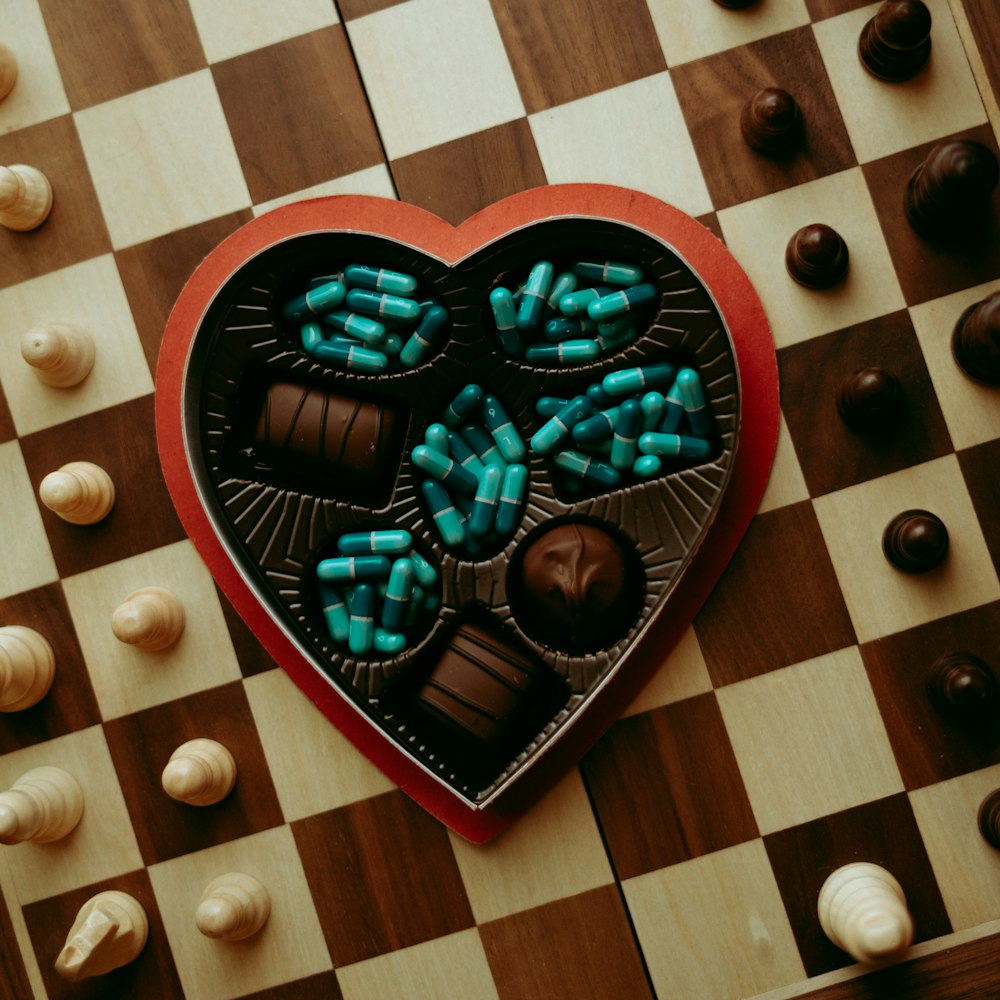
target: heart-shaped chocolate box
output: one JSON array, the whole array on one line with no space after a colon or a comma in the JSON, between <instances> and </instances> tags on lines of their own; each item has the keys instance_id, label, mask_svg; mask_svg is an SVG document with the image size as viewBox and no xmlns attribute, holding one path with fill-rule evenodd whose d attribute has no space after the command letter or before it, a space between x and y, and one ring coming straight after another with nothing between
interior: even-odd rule
<instances>
[{"instance_id":1,"label":"heart-shaped chocolate box","mask_svg":"<svg viewBox=\"0 0 1000 1000\"><path fill-rule=\"evenodd\" d=\"M479 843L498 833L582 755L628 703L690 623L734 551L764 490L777 436L777 378L773 342L756 294L734 259L707 229L674 208L637 192L597 184L538 188L496 203L457 227L411 205L376 198L347 196L299 202L244 225L206 258L184 288L167 324L157 375L157 428L163 470L180 518L220 586L275 659L326 715L407 793L460 834ZM475 554L445 545L419 484L425 477L410 455L462 387L476 383L500 400L525 443L544 422L534 408L539 396L571 397L615 371L664 361L698 371L713 421L711 456L672 464L651 479L625 478L615 486L567 480L547 456L528 453L528 486L513 535L486 542ZM522 281L540 259L562 267L581 260L619 260L638 265L660 294L633 342L581 364L531 363L502 351L488 297L493 288ZM284 318L283 306L321 276L335 273L354 261L409 274L450 313L445 338L417 366L367 374L322 362L304 351L298 324ZM355 655L327 629L316 572L343 534L403 528L411 534L414 550L437 570L439 606L416 620L401 651ZM521 580L525 552L535 539L559 523L596 527L617 541L626 556L629 609L598 645L581 647L544 623ZM421 691L444 670L463 685L462 672L478 668L458 650L470 635L539 677L510 737L477 745L420 709ZM352 459L350 451L322 460L267 454L260 447L274 388L286 384L311 401L342 400L375 417L385 433Z\"/></svg>"}]
</instances>

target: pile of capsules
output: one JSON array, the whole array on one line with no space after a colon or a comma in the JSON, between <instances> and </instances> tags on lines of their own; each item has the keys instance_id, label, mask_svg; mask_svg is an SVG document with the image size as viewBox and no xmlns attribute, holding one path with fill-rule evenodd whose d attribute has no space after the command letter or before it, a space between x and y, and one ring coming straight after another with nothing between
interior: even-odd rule
<instances>
[{"instance_id":1,"label":"pile of capsules","mask_svg":"<svg viewBox=\"0 0 1000 1000\"><path fill-rule=\"evenodd\" d=\"M281 311L285 319L299 325L302 348L317 360L357 372L375 374L388 370L414 368L428 358L440 343L448 326L449 316L447 309L431 298L417 300L418 280L412 275L361 264L350 264L335 276L314 279L309 290L286 303Z\"/></svg>"},{"instance_id":2,"label":"pile of capsules","mask_svg":"<svg viewBox=\"0 0 1000 1000\"><path fill-rule=\"evenodd\" d=\"M570 270L556 274L552 262L540 261L533 265L524 285L516 291L500 286L491 291L489 298L499 343L504 353L536 363L560 365L580 364L622 347L634 340L638 331L636 313L658 301L659 293L655 284L645 281L642 269L631 264L612 261L574 263Z\"/></svg>"},{"instance_id":3,"label":"pile of capsules","mask_svg":"<svg viewBox=\"0 0 1000 1000\"><path fill-rule=\"evenodd\" d=\"M404 528L345 533L335 543L339 555L319 561L316 572L323 615L330 637L339 644L346 644L352 655L363 656L373 653L396 655L406 648L410 631L422 618L438 609L441 600L437 588L438 574L433 565L413 548L411 535Z\"/></svg>"}]
</instances>

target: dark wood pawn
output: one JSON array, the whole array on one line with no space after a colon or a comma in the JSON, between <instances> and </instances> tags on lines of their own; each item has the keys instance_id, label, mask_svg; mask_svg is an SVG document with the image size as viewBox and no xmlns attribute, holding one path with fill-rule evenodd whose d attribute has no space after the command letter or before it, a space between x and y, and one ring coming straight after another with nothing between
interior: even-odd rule
<instances>
[{"instance_id":1,"label":"dark wood pawn","mask_svg":"<svg viewBox=\"0 0 1000 1000\"><path fill-rule=\"evenodd\" d=\"M904 397L901 385L895 376L879 367L875 366L857 371L842 382L837 395L837 408L843 422L857 431L874 432L889 430L898 423L904 408Z\"/></svg>"},{"instance_id":2,"label":"dark wood pawn","mask_svg":"<svg viewBox=\"0 0 1000 1000\"><path fill-rule=\"evenodd\" d=\"M944 559L948 551L949 539L947 529L939 517L926 510L913 509L902 512L891 520L883 533L882 546L886 558L900 570L913 574L928 572L938 566Z\"/></svg>"},{"instance_id":3,"label":"dark wood pawn","mask_svg":"<svg viewBox=\"0 0 1000 1000\"><path fill-rule=\"evenodd\" d=\"M848 269L849 255L847 244L839 234L829 226L821 223L814 223L799 229L791 238L786 248L785 260L787 272L796 282L810 289L823 289L831 287L843 279Z\"/></svg>"},{"instance_id":4,"label":"dark wood pawn","mask_svg":"<svg viewBox=\"0 0 1000 1000\"><path fill-rule=\"evenodd\" d=\"M953 332L952 349L955 360L965 373L975 380L989 386L1000 387L1000 291L967 308L960 317Z\"/></svg>"},{"instance_id":5,"label":"dark wood pawn","mask_svg":"<svg viewBox=\"0 0 1000 1000\"><path fill-rule=\"evenodd\" d=\"M931 667L926 686L929 699L938 711L947 714L973 715L984 712L996 703L996 681L992 669L980 658L969 652L953 652L939 657Z\"/></svg>"},{"instance_id":6,"label":"dark wood pawn","mask_svg":"<svg viewBox=\"0 0 1000 1000\"><path fill-rule=\"evenodd\" d=\"M716 3L721 6L732 9L740 9L752 6L758 0L715 0Z\"/></svg>"},{"instance_id":7,"label":"dark wood pawn","mask_svg":"<svg viewBox=\"0 0 1000 1000\"><path fill-rule=\"evenodd\" d=\"M859 38L858 49L859 57L867 70L880 79L891 82L900 82L912 78L920 71L930 56L932 19L929 9L921 0L886 0L864 27Z\"/></svg>"},{"instance_id":8,"label":"dark wood pawn","mask_svg":"<svg viewBox=\"0 0 1000 1000\"><path fill-rule=\"evenodd\" d=\"M740 123L741 132L748 145L761 152L776 155L788 153L800 142L802 133L802 120L799 107L791 94L780 88L766 88L757 92L744 106L741 112Z\"/></svg>"},{"instance_id":9,"label":"dark wood pawn","mask_svg":"<svg viewBox=\"0 0 1000 1000\"><path fill-rule=\"evenodd\" d=\"M978 823L980 831L985 840L994 848L1000 849L1000 788L987 796L981 804L978 815Z\"/></svg>"}]
</instances>

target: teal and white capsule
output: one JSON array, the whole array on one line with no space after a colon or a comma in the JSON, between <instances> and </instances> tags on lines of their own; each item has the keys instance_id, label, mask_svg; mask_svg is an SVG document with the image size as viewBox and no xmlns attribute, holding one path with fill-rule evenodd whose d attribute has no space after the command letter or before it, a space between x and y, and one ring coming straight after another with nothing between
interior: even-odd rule
<instances>
[{"instance_id":1,"label":"teal and white capsule","mask_svg":"<svg viewBox=\"0 0 1000 1000\"><path fill-rule=\"evenodd\" d=\"M449 432L447 427L441 423L432 423L425 429L424 438L424 444L433 449L446 456L450 455L449 440Z\"/></svg>"},{"instance_id":2,"label":"teal and white capsule","mask_svg":"<svg viewBox=\"0 0 1000 1000\"><path fill-rule=\"evenodd\" d=\"M438 577L437 571L431 563L419 553L415 549L411 549L407 555L413 565L416 583L415 586L419 586L428 590L436 584Z\"/></svg>"},{"instance_id":3,"label":"teal and white capsule","mask_svg":"<svg viewBox=\"0 0 1000 1000\"><path fill-rule=\"evenodd\" d=\"M416 329L405 342L399 354L400 363L405 367L414 367L426 359L445 330L448 320L448 312L442 305L432 305L422 317Z\"/></svg>"},{"instance_id":4,"label":"teal and white capsule","mask_svg":"<svg viewBox=\"0 0 1000 1000\"><path fill-rule=\"evenodd\" d=\"M551 417L569 402L569 398L559 397L544 396L538 398L535 403L535 411L538 416L545 418Z\"/></svg>"},{"instance_id":5,"label":"teal and white capsule","mask_svg":"<svg viewBox=\"0 0 1000 1000\"><path fill-rule=\"evenodd\" d=\"M500 401L494 396L487 393L483 401L483 419L485 427L493 437L504 460L508 463L521 461L526 456L526 448L512 421Z\"/></svg>"},{"instance_id":6,"label":"teal and white capsule","mask_svg":"<svg viewBox=\"0 0 1000 1000\"><path fill-rule=\"evenodd\" d=\"M314 287L286 303L282 311L284 317L289 320L294 321L302 320L335 308L346 298L346 288L341 282L334 280Z\"/></svg>"},{"instance_id":7,"label":"teal and white capsule","mask_svg":"<svg viewBox=\"0 0 1000 1000\"><path fill-rule=\"evenodd\" d=\"M600 282L621 286L634 285L642 282L644 275L642 269L636 266L621 262L612 261L580 262L573 265L573 273L584 280Z\"/></svg>"},{"instance_id":8,"label":"teal and white capsule","mask_svg":"<svg viewBox=\"0 0 1000 1000\"><path fill-rule=\"evenodd\" d=\"M441 454L425 445L418 445L411 451L411 459L416 466L439 482L450 489L454 489L473 496L478 486L477 478L449 457Z\"/></svg>"},{"instance_id":9,"label":"teal and white capsule","mask_svg":"<svg viewBox=\"0 0 1000 1000\"><path fill-rule=\"evenodd\" d=\"M522 345L519 333L516 326L517 309L511 292L506 287L498 287L490 293L489 299L501 347L506 354L513 355L519 354L522 349Z\"/></svg>"},{"instance_id":10,"label":"teal and white capsule","mask_svg":"<svg viewBox=\"0 0 1000 1000\"><path fill-rule=\"evenodd\" d=\"M372 649L380 654L395 655L403 651L406 646L406 638L404 634L397 632L392 632L382 627L375 627L373 630Z\"/></svg>"},{"instance_id":11,"label":"teal and white capsule","mask_svg":"<svg viewBox=\"0 0 1000 1000\"><path fill-rule=\"evenodd\" d=\"M371 652L374 634L375 589L370 583L360 583L354 589L351 604L349 623L348 646L352 654L360 656Z\"/></svg>"},{"instance_id":12,"label":"teal and white capsule","mask_svg":"<svg viewBox=\"0 0 1000 1000\"><path fill-rule=\"evenodd\" d=\"M621 480L621 473L611 465L575 450L563 450L555 453L552 460L556 467L579 478L590 480L605 486L616 486Z\"/></svg>"},{"instance_id":13,"label":"teal and white capsule","mask_svg":"<svg viewBox=\"0 0 1000 1000\"><path fill-rule=\"evenodd\" d=\"M334 557L322 560L317 564L317 576L322 581L330 583L349 583L357 581L369 581L387 578L391 567L391 561L386 555L359 555Z\"/></svg>"},{"instance_id":14,"label":"teal and white capsule","mask_svg":"<svg viewBox=\"0 0 1000 1000\"><path fill-rule=\"evenodd\" d=\"M317 346L325 340L322 327L319 322L312 321L302 324L300 330L300 334L302 346L307 353L312 354Z\"/></svg>"},{"instance_id":15,"label":"teal and white capsule","mask_svg":"<svg viewBox=\"0 0 1000 1000\"><path fill-rule=\"evenodd\" d=\"M500 495L497 503L495 519L495 529L502 538L512 534L516 528L528 483L528 468L524 465L517 462L508 466L504 472Z\"/></svg>"},{"instance_id":16,"label":"teal and white capsule","mask_svg":"<svg viewBox=\"0 0 1000 1000\"><path fill-rule=\"evenodd\" d=\"M575 425L593 415L593 405L586 395L581 394L573 398L556 414L547 420L532 437L529 442L531 450L540 455L548 455L570 436Z\"/></svg>"},{"instance_id":17,"label":"teal and white capsule","mask_svg":"<svg viewBox=\"0 0 1000 1000\"><path fill-rule=\"evenodd\" d=\"M396 631L404 626L415 580L414 566L408 558L403 557L394 560L390 572L382 608L381 621L384 628L390 631Z\"/></svg>"},{"instance_id":18,"label":"teal and white capsule","mask_svg":"<svg viewBox=\"0 0 1000 1000\"><path fill-rule=\"evenodd\" d=\"M664 410L659 427L654 429L662 433L672 434L677 432L680 427L684 417L684 406L679 387L675 381L664 398Z\"/></svg>"},{"instance_id":19,"label":"teal and white capsule","mask_svg":"<svg viewBox=\"0 0 1000 1000\"><path fill-rule=\"evenodd\" d=\"M544 305L550 289L554 273L553 265L547 261L539 261L532 268L526 281L516 315L516 326L519 332L531 331L539 325Z\"/></svg>"},{"instance_id":20,"label":"teal and white capsule","mask_svg":"<svg viewBox=\"0 0 1000 1000\"><path fill-rule=\"evenodd\" d=\"M669 363L663 362L614 371L605 376L601 384L605 392L615 397L643 391L658 386L669 384L674 377L675 367Z\"/></svg>"},{"instance_id":21,"label":"teal and white capsule","mask_svg":"<svg viewBox=\"0 0 1000 1000\"><path fill-rule=\"evenodd\" d=\"M594 383L587 386L586 393L594 405L595 409L603 409L617 404L619 400L605 391L601 383Z\"/></svg>"},{"instance_id":22,"label":"teal and white capsule","mask_svg":"<svg viewBox=\"0 0 1000 1000\"><path fill-rule=\"evenodd\" d=\"M547 362L567 365L584 363L594 359L600 354L600 346L595 340L587 339L566 340L559 343L537 343L529 345L525 352L525 359L534 362Z\"/></svg>"},{"instance_id":23,"label":"teal and white capsule","mask_svg":"<svg viewBox=\"0 0 1000 1000\"><path fill-rule=\"evenodd\" d=\"M660 474L663 470L663 465L661 459L655 455L640 455L633 464L632 471L638 478L647 479L652 478Z\"/></svg>"},{"instance_id":24,"label":"teal and white capsule","mask_svg":"<svg viewBox=\"0 0 1000 1000\"><path fill-rule=\"evenodd\" d=\"M639 449L643 454L667 457L674 457L696 459L705 459L711 454L711 443L701 438L697 438L686 435L668 434L656 432L641 434L638 444Z\"/></svg>"},{"instance_id":25,"label":"teal and white capsule","mask_svg":"<svg viewBox=\"0 0 1000 1000\"><path fill-rule=\"evenodd\" d=\"M655 301L660 296L657 287L651 283L643 283L604 296L589 304L587 308L588 315L594 320L601 321L612 319L624 313L632 311L644 305Z\"/></svg>"},{"instance_id":26,"label":"teal and white capsule","mask_svg":"<svg viewBox=\"0 0 1000 1000\"><path fill-rule=\"evenodd\" d=\"M584 315L575 317L558 316L547 321L543 328L543 335L547 341L555 343L571 339L581 339L586 334L593 334L596 330L597 324Z\"/></svg>"},{"instance_id":27,"label":"teal and white capsule","mask_svg":"<svg viewBox=\"0 0 1000 1000\"><path fill-rule=\"evenodd\" d=\"M640 400L640 404L642 412L642 418L641 433L658 430L665 409L665 396L657 390L651 390L643 395Z\"/></svg>"},{"instance_id":28,"label":"teal and white capsule","mask_svg":"<svg viewBox=\"0 0 1000 1000\"><path fill-rule=\"evenodd\" d=\"M397 333L393 332L389 332L386 336L385 340L380 347L380 350L389 357L397 357L401 352L403 345L402 337Z\"/></svg>"},{"instance_id":29,"label":"teal and white capsule","mask_svg":"<svg viewBox=\"0 0 1000 1000\"><path fill-rule=\"evenodd\" d=\"M319 590L324 620L330 637L336 641L342 643L347 641L349 630L349 621L350 615L342 594L335 588L320 580Z\"/></svg>"},{"instance_id":30,"label":"teal and white capsule","mask_svg":"<svg viewBox=\"0 0 1000 1000\"><path fill-rule=\"evenodd\" d=\"M458 428L468 416L478 409L484 399L484 391L478 384L470 383L461 390L447 406L442 416L442 422L450 429Z\"/></svg>"},{"instance_id":31,"label":"teal and white capsule","mask_svg":"<svg viewBox=\"0 0 1000 1000\"><path fill-rule=\"evenodd\" d=\"M576 290L578 283L577 277L571 272L561 272L554 277L547 298L543 314L551 314L557 310L559 302L563 296Z\"/></svg>"},{"instance_id":32,"label":"teal and white capsule","mask_svg":"<svg viewBox=\"0 0 1000 1000\"><path fill-rule=\"evenodd\" d=\"M434 523L446 545L453 547L463 544L465 537L464 519L455 506L445 488L437 480L429 479L422 482L421 487Z\"/></svg>"},{"instance_id":33,"label":"teal and white capsule","mask_svg":"<svg viewBox=\"0 0 1000 1000\"><path fill-rule=\"evenodd\" d=\"M385 370L388 364L388 359L384 353L371 348L347 344L340 342L325 341L317 346L313 353L318 360L327 361L351 370L372 374L376 374Z\"/></svg>"},{"instance_id":34,"label":"teal and white capsule","mask_svg":"<svg viewBox=\"0 0 1000 1000\"><path fill-rule=\"evenodd\" d=\"M621 471L631 469L637 454L637 440L641 429L642 419L642 410L640 402L634 399L626 399L620 406L611 448L610 459L612 466Z\"/></svg>"},{"instance_id":35,"label":"teal and white capsule","mask_svg":"<svg viewBox=\"0 0 1000 1000\"><path fill-rule=\"evenodd\" d=\"M610 439L614 433L620 407L614 406L607 409L601 410L576 424L572 429L572 436L578 444L590 446Z\"/></svg>"},{"instance_id":36,"label":"teal and white capsule","mask_svg":"<svg viewBox=\"0 0 1000 1000\"><path fill-rule=\"evenodd\" d=\"M493 437L483 428L475 424L470 424L463 427L460 432L467 443L479 457L485 465L498 465L505 469L508 464L501 453Z\"/></svg>"},{"instance_id":37,"label":"teal and white capsule","mask_svg":"<svg viewBox=\"0 0 1000 1000\"><path fill-rule=\"evenodd\" d=\"M493 525L505 474L498 466L493 465L484 467L471 511L468 518L468 530L473 536L482 537L489 533Z\"/></svg>"},{"instance_id":38,"label":"teal and white capsule","mask_svg":"<svg viewBox=\"0 0 1000 1000\"><path fill-rule=\"evenodd\" d=\"M594 287L577 290L563 295L559 301L559 310L565 317L575 317L587 314L590 305L610 293L609 289L601 287Z\"/></svg>"},{"instance_id":39,"label":"teal and white capsule","mask_svg":"<svg viewBox=\"0 0 1000 1000\"><path fill-rule=\"evenodd\" d=\"M458 431L448 431L448 442L449 452L452 458L459 463L461 467L479 479L485 466L482 460L464 439Z\"/></svg>"},{"instance_id":40,"label":"teal and white capsule","mask_svg":"<svg viewBox=\"0 0 1000 1000\"><path fill-rule=\"evenodd\" d=\"M684 368L678 372L675 383L678 389L691 432L697 436L706 437L711 434L713 427L711 414L706 402L701 381L696 371L690 368Z\"/></svg>"},{"instance_id":41,"label":"teal and white capsule","mask_svg":"<svg viewBox=\"0 0 1000 1000\"><path fill-rule=\"evenodd\" d=\"M344 556L359 555L397 555L407 552L412 544L412 537L410 532L404 529L382 529L366 532L351 532L341 535L337 542L338 551Z\"/></svg>"},{"instance_id":42,"label":"teal and white capsule","mask_svg":"<svg viewBox=\"0 0 1000 1000\"><path fill-rule=\"evenodd\" d=\"M384 316L391 319L416 321L420 315L419 303L413 299L365 289L354 288L348 291L345 300L348 309L377 317Z\"/></svg>"},{"instance_id":43,"label":"teal and white capsule","mask_svg":"<svg viewBox=\"0 0 1000 1000\"><path fill-rule=\"evenodd\" d=\"M598 331L594 338L597 342L603 352L608 352L616 350L625 345L632 342L637 337L637 331L634 324L628 324L619 331L613 334L605 334Z\"/></svg>"},{"instance_id":44,"label":"teal and white capsule","mask_svg":"<svg viewBox=\"0 0 1000 1000\"><path fill-rule=\"evenodd\" d=\"M361 264L349 264L344 271L344 279L347 286L367 289L405 297L412 296L417 289L417 278L408 274Z\"/></svg>"},{"instance_id":45,"label":"teal and white capsule","mask_svg":"<svg viewBox=\"0 0 1000 1000\"><path fill-rule=\"evenodd\" d=\"M381 347L387 338L386 328L383 324L366 316L344 309L324 314L324 321L334 329L340 331L358 339L370 346Z\"/></svg>"}]
</instances>

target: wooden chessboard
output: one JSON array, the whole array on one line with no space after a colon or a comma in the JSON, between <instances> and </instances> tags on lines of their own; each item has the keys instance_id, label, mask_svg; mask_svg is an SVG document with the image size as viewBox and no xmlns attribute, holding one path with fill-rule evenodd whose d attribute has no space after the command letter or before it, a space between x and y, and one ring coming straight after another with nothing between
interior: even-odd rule
<instances>
[{"instance_id":1,"label":"wooden chessboard","mask_svg":"<svg viewBox=\"0 0 1000 1000\"><path fill-rule=\"evenodd\" d=\"M928 666L942 653L968 649L1000 669L1000 394L968 381L949 356L950 331L962 309L1000 287L1000 238L944 250L915 236L901 210L904 181L938 140L960 135L997 148L1000 37L991 0L933 0L933 58L916 80L891 86L866 75L855 54L858 33L875 8L855 0L763 0L740 12L703 0L552 0L285 0L173 0L169 3L7 0L2 39L20 58L19 82L0 108L0 163L31 163L47 173L57 194L50 219L33 233L0 232L0 623L32 625L50 640L58 657L55 687L37 707L0 718L0 788L40 763L66 767L86 790L85 818L65 842L0 848L0 998L47 997L497 998L990 997L1000 994L1000 857L977 833L978 802L1000 784L1000 710L973 724L938 716L923 693ZM349 745L276 667L215 587L175 516L159 470L153 427L153 377L165 319L183 283L202 257L239 225L282 203L333 193L373 193L416 203L455 223L494 200L533 185L588 180L636 188L683 208L722 238L753 280L774 329L784 414L774 475L743 545L701 614L631 709L545 799L493 844L475 848L430 818ZM905 887L918 932L912 961L869 975L824 938L814 910L819 886L832 868L856 859L887 866ZM102 887L132 892L150 913L151 936L138 961L106 978L69 985L52 964L80 904ZM205 884L225 870L250 871L270 888L274 910L264 933L243 943L212 942L197 931L192 915ZM177 744L208 733L234 750L240 774L235 792L220 805L196 811L163 795L158 773ZM98 340L98 366L77 390L42 387L17 356L21 332L60 319L84 324ZM897 373L906 389L908 414L896 433L879 442L847 430L835 415L835 390L845 375L873 363ZM150 583L175 590L189 612L181 644L155 656L121 646L109 630L110 613L130 591ZM119 501L107 521L86 529L62 523L36 500L43 475L76 458L98 462L115 478ZM807 147L780 165L746 149L736 125L742 102L769 84L792 91L805 113ZM923 578L900 575L883 560L879 536L892 514L914 506L937 511L953 539L946 565ZM850 277L833 291L806 292L785 275L782 252L791 232L814 220L833 224L850 244Z\"/></svg>"}]
</instances>

